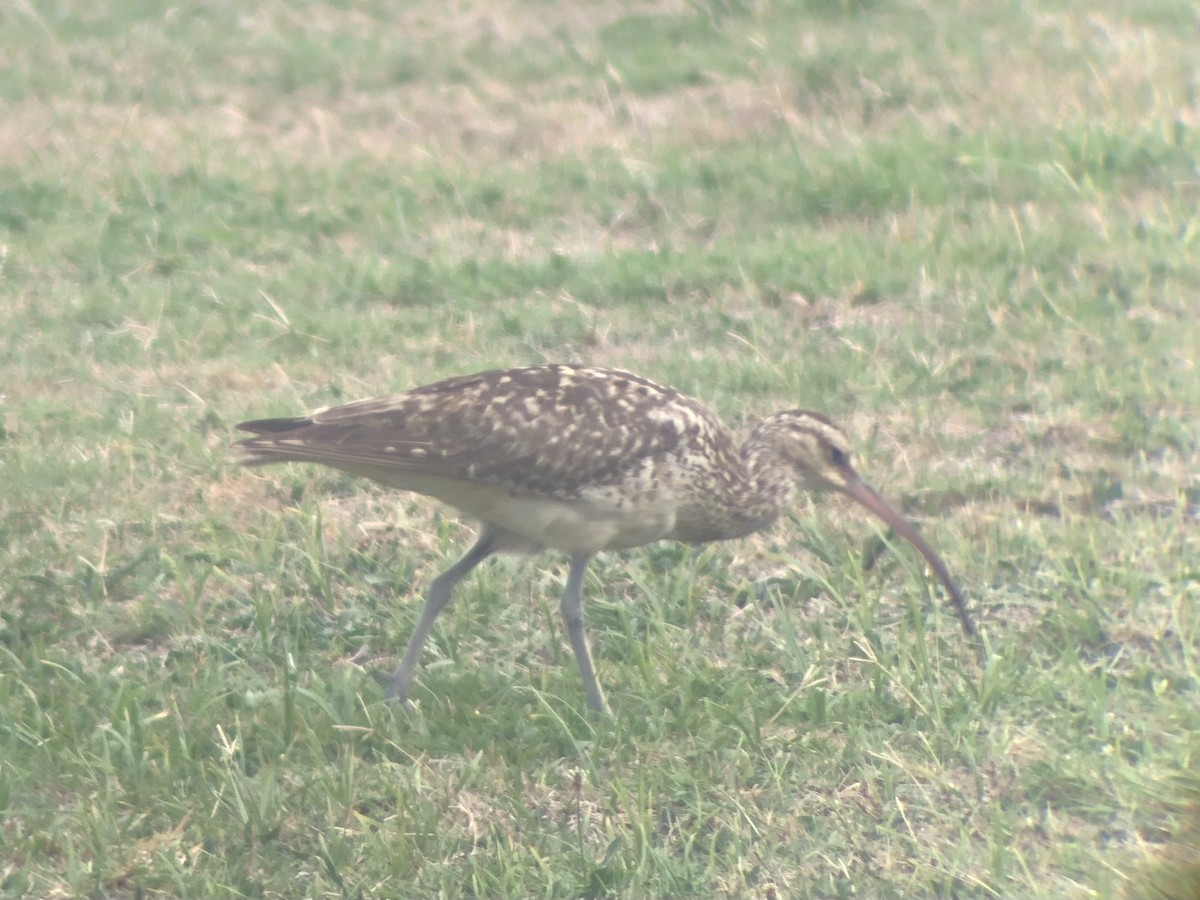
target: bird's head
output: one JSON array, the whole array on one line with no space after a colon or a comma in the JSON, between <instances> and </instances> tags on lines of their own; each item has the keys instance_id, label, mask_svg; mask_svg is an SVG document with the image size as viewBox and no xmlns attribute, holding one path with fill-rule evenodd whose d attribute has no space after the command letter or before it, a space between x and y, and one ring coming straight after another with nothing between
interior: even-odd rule
<instances>
[{"instance_id":1,"label":"bird's head","mask_svg":"<svg viewBox=\"0 0 1200 900\"><path fill-rule=\"evenodd\" d=\"M841 492L868 510L918 550L947 588L965 631L971 637L976 636L976 629L966 610L964 601L942 560L909 522L886 500L859 476L852 463L852 447L845 433L822 415L807 410L790 410L767 417L758 425L751 440L760 447L771 448L767 453L786 466L798 487L809 490Z\"/></svg>"},{"instance_id":2,"label":"bird's head","mask_svg":"<svg viewBox=\"0 0 1200 900\"><path fill-rule=\"evenodd\" d=\"M759 424L758 432L774 449L775 454L791 469L790 473L799 487L808 490L845 490L847 485L860 479L852 465L852 446L846 435L828 419L817 413L804 410L788 410L769 417Z\"/></svg>"}]
</instances>

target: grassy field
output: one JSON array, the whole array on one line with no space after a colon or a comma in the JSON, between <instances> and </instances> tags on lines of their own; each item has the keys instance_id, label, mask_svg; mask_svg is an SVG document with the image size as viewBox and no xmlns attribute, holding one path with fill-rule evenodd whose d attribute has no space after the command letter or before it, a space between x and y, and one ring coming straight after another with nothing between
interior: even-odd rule
<instances>
[{"instance_id":1,"label":"grassy field","mask_svg":"<svg viewBox=\"0 0 1200 900\"><path fill-rule=\"evenodd\" d=\"M263 897L1193 898L1200 768L1200 15L1193 0L679 2L223 3L17 0L0 13L0 897ZM698 549L666 544L600 558L587 579L589 633L614 717L590 717L556 608L566 566L557 556L493 561L466 582L429 642L411 715L390 710L370 673L395 665L429 580L469 543L471 525L432 503L310 467L239 470L229 449L236 422L365 397L480 368L567 359L626 367L698 395L739 429L775 408L813 407L841 422L860 448L860 470L916 520L962 583L993 652L981 667L915 557L841 500L801 501L793 517L756 538Z\"/></svg>"}]
</instances>

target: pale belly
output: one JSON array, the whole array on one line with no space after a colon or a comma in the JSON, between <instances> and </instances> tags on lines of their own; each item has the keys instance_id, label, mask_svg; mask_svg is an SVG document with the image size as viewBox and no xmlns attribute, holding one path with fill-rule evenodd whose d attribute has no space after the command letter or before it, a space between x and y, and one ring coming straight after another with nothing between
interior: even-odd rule
<instances>
[{"instance_id":1,"label":"pale belly","mask_svg":"<svg viewBox=\"0 0 1200 900\"><path fill-rule=\"evenodd\" d=\"M631 498L615 490L594 490L583 500L571 501L514 495L502 488L454 479L400 472L359 470L356 474L362 474L388 486L419 493L438 499L470 516L510 533L535 546L556 549L572 554L633 547L659 540L673 531L676 515L675 505L657 497Z\"/></svg>"}]
</instances>

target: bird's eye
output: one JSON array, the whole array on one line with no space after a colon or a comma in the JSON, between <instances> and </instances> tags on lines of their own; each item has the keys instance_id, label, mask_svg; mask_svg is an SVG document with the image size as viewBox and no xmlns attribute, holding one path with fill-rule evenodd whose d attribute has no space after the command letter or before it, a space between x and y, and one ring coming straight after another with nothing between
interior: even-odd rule
<instances>
[{"instance_id":1,"label":"bird's eye","mask_svg":"<svg viewBox=\"0 0 1200 900\"><path fill-rule=\"evenodd\" d=\"M844 468L849 465L850 459L847 452L835 446L830 446L828 450L828 456L830 463L839 468Z\"/></svg>"}]
</instances>

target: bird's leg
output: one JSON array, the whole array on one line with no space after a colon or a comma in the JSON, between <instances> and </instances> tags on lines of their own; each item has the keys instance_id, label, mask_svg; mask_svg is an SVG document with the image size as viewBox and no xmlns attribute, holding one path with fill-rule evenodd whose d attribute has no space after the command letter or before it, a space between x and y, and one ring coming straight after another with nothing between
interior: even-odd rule
<instances>
[{"instance_id":1,"label":"bird's leg","mask_svg":"<svg viewBox=\"0 0 1200 900\"><path fill-rule=\"evenodd\" d=\"M584 630L583 614L582 581L590 559L590 554L579 553L572 556L566 585L560 606L570 642L579 667L587 698L588 706L597 712L608 713L608 707L602 690L597 680L594 666Z\"/></svg>"},{"instance_id":2,"label":"bird's leg","mask_svg":"<svg viewBox=\"0 0 1200 900\"><path fill-rule=\"evenodd\" d=\"M486 529L467 553L449 568L436 577L429 586L422 611L408 643L402 659L395 671L386 680L386 696L389 702L405 705L424 645L428 638L438 613L451 601L454 588L458 582L492 553L496 543L494 534Z\"/></svg>"}]
</instances>

